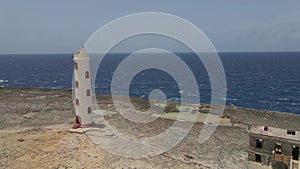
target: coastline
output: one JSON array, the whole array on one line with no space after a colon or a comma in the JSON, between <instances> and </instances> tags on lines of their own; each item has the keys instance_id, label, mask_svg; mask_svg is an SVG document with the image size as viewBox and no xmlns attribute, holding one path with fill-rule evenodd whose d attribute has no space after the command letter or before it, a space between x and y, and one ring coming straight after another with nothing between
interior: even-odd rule
<instances>
[{"instance_id":1,"label":"coastline","mask_svg":"<svg viewBox=\"0 0 300 169\"><path fill-rule=\"evenodd\" d=\"M72 95L72 90L60 89L29 88L0 88L0 99L2 100L0 110L1 115L4 119L0 125L0 129L11 127L43 126L59 124L73 124L75 117L73 110ZM240 123L248 126L255 125L264 125L282 128L290 128L296 130L300 130L300 126L296 123L300 121L300 115L286 112L281 112L266 110L261 110L232 106L225 106L223 117L231 118L230 119L232 123ZM113 104L111 95L101 94L96 96L100 110L116 111ZM150 105L147 99L142 98L130 97L133 104L138 109L147 109ZM180 103L172 102L168 102L165 112L177 112L173 109ZM209 104L201 103L199 110L203 113L207 113L209 108ZM30 115L35 116L41 121L39 122L32 120L35 118L25 118ZM183 105L191 105L185 103ZM43 118L39 116L43 114Z\"/></svg>"}]
</instances>

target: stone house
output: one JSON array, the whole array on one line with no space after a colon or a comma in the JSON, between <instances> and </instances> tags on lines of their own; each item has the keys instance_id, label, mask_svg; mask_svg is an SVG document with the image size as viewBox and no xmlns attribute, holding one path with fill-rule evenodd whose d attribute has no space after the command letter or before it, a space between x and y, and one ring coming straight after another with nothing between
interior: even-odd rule
<instances>
[{"instance_id":1,"label":"stone house","mask_svg":"<svg viewBox=\"0 0 300 169\"><path fill-rule=\"evenodd\" d=\"M261 163L264 165L271 165L273 169L300 169L299 146L300 148L300 131L289 130L278 128L263 126L253 126L250 131L249 144L248 156L249 160Z\"/></svg>"}]
</instances>

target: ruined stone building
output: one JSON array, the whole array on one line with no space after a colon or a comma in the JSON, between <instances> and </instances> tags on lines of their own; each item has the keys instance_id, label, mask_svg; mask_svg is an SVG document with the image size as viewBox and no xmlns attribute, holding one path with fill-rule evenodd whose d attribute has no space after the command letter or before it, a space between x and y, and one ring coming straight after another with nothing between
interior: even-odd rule
<instances>
[{"instance_id":1,"label":"ruined stone building","mask_svg":"<svg viewBox=\"0 0 300 169\"><path fill-rule=\"evenodd\" d=\"M264 165L271 165L273 169L300 169L299 153L300 141L300 131L289 130L271 127L263 126L253 126L250 131L249 145L248 156L249 160L261 163Z\"/></svg>"}]
</instances>

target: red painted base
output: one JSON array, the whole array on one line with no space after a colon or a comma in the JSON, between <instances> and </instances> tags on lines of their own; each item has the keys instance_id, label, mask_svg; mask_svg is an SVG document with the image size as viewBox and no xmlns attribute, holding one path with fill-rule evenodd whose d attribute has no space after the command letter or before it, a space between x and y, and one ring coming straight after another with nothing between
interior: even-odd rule
<instances>
[{"instance_id":1,"label":"red painted base","mask_svg":"<svg viewBox=\"0 0 300 169\"><path fill-rule=\"evenodd\" d=\"M73 127L72 126L73 129L82 128L86 128L95 126L96 124L93 122L89 124L81 124L80 119L80 117L78 116L76 116L76 121Z\"/></svg>"}]
</instances>

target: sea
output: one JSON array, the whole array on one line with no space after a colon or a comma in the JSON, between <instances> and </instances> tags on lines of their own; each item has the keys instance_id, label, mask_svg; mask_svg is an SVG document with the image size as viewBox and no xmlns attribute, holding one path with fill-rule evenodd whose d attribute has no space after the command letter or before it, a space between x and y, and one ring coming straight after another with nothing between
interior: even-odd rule
<instances>
[{"instance_id":1,"label":"sea","mask_svg":"<svg viewBox=\"0 0 300 169\"><path fill-rule=\"evenodd\" d=\"M229 105L264 110L268 110L300 114L300 52L223 52L219 54L226 75L227 91L226 104ZM38 88L61 89L72 90L73 68L73 54L0 54L0 88ZM138 73L132 80L129 92L131 96L147 98L152 90L157 89L161 89L165 94L168 100L177 102L181 101L180 97L181 92L175 80L166 72L156 69L148 69ZM114 72L123 59L130 55L127 53L108 53L100 64L96 77L95 90L97 94L111 94L111 83ZM199 89L201 102L206 103L210 103L211 99L211 89L208 75L204 66L194 53L177 53L177 56L187 64L192 71L196 79Z\"/></svg>"}]
</instances>

